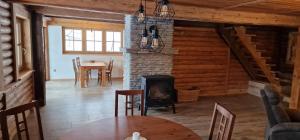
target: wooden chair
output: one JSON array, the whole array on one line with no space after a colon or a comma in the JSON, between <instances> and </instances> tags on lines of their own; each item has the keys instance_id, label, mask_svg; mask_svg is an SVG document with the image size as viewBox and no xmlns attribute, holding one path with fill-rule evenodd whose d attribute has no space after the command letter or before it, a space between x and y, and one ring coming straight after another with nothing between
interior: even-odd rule
<instances>
[{"instance_id":1,"label":"wooden chair","mask_svg":"<svg viewBox=\"0 0 300 140\"><path fill-rule=\"evenodd\" d=\"M0 111L5 110L6 110L6 95L7 94L3 93L1 98L0 101ZM0 137L1 139L3 134L2 133L3 132L2 129L2 125L0 125L0 130L1 134L2 134Z\"/></svg>"},{"instance_id":2,"label":"wooden chair","mask_svg":"<svg viewBox=\"0 0 300 140\"><path fill-rule=\"evenodd\" d=\"M114 60L110 60L110 62L107 70L106 71L106 75L108 80L112 85L112 76L113 64Z\"/></svg>"},{"instance_id":3,"label":"wooden chair","mask_svg":"<svg viewBox=\"0 0 300 140\"><path fill-rule=\"evenodd\" d=\"M6 95L7 94L3 93L1 98L0 101L1 106L0 107L1 107L0 110L6 110L6 105L7 107L6 102Z\"/></svg>"},{"instance_id":4,"label":"wooden chair","mask_svg":"<svg viewBox=\"0 0 300 140\"><path fill-rule=\"evenodd\" d=\"M80 74L80 68L81 64L80 57L76 57L76 64L78 71L78 77L81 77L80 76L79 72ZM86 76L87 76L86 81L87 79L87 85L88 83L88 82L91 77L91 71L89 71L91 70L87 71ZM80 78L78 78L78 79L79 79Z\"/></svg>"},{"instance_id":5,"label":"wooden chair","mask_svg":"<svg viewBox=\"0 0 300 140\"><path fill-rule=\"evenodd\" d=\"M110 60L109 63L109 64L106 70L106 78L108 79L108 83L109 81L112 85L112 76L113 64L114 60ZM99 82L100 81L102 77L102 73L100 72L98 72L98 84Z\"/></svg>"},{"instance_id":6,"label":"wooden chair","mask_svg":"<svg viewBox=\"0 0 300 140\"><path fill-rule=\"evenodd\" d=\"M81 66L80 57L76 57L76 64L78 68Z\"/></svg>"},{"instance_id":7,"label":"wooden chair","mask_svg":"<svg viewBox=\"0 0 300 140\"><path fill-rule=\"evenodd\" d=\"M217 103L215 103L215 106L213 114L210 128L209 133L209 140L213 140L213 135L216 124L218 114L221 114L220 123L218 126L217 135L215 136L215 140L230 140L231 138L232 133L235 120L235 114L232 113L228 110L219 104Z\"/></svg>"},{"instance_id":8,"label":"wooden chair","mask_svg":"<svg viewBox=\"0 0 300 140\"><path fill-rule=\"evenodd\" d=\"M141 96L141 107L140 105L141 112L141 116L145 115L144 114L143 111L144 113L144 91L142 90L116 90L115 97L115 117L119 116L118 115L118 99L119 95L122 95L126 97L125 106L125 115L128 116L128 110L131 109L131 114L133 117L134 113L134 106L135 102L134 100L134 96L139 95ZM132 98L131 99L131 101L127 100L129 99L128 97Z\"/></svg>"},{"instance_id":9,"label":"wooden chair","mask_svg":"<svg viewBox=\"0 0 300 140\"><path fill-rule=\"evenodd\" d=\"M25 112L28 111L35 109L37 120L38 125L39 137L40 140L44 140L43 132L42 127L41 119L39 109L39 105L37 101L33 101L33 102L19 106L9 109L1 111L0 114L0 119L2 134L3 140L10 140L9 135L7 122L7 118L10 116L14 116L17 132L17 136L18 140L23 140L22 133L25 133L26 139L26 140L30 140L29 130L28 129L28 125ZM19 118L20 116L21 114L21 119Z\"/></svg>"},{"instance_id":10,"label":"wooden chair","mask_svg":"<svg viewBox=\"0 0 300 140\"><path fill-rule=\"evenodd\" d=\"M75 76L75 85L76 85L79 79L79 68L77 66L76 60L74 59L72 59L73 67L74 72Z\"/></svg>"}]
</instances>

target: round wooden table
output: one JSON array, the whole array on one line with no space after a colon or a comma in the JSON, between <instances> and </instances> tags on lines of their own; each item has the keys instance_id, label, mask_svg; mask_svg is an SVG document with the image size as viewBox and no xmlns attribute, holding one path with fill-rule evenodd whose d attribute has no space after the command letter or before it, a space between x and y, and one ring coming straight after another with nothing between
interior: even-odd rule
<instances>
[{"instance_id":1,"label":"round wooden table","mask_svg":"<svg viewBox=\"0 0 300 140\"><path fill-rule=\"evenodd\" d=\"M132 133L136 131L141 133L141 135L149 140L202 140L200 136L199 136L189 129L179 124L164 119L152 117L143 117L140 116L136 117L118 117L105 119L93 122L83 126L74 129L60 137L60 140L124 140L128 137L132 135Z\"/></svg>"}]
</instances>

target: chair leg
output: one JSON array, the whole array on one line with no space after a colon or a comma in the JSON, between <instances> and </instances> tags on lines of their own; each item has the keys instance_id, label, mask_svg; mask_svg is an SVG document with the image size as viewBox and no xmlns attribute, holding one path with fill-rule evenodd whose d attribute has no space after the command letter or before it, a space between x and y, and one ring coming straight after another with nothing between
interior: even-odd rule
<instances>
[{"instance_id":1,"label":"chair leg","mask_svg":"<svg viewBox=\"0 0 300 140\"><path fill-rule=\"evenodd\" d=\"M75 84L73 85L77 85L78 77L76 73L75 75Z\"/></svg>"},{"instance_id":2,"label":"chair leg","mask_svg":"<svg viewBox=\"0 0 300 140\"><path fill-rule=\"evenodd\" d=\"M113 75L109 74L110 80L111 86L112 84L112 76Z\"/></svg>"},{"instance_id":3,"label":"chair leg","mask_svg":"<svg viewBox=\"0 0 300 140\"><path fill-rule=\"evenodd\" d=\"M90 70L89 73L90 79L92 79L92 70Z\"/></svg>"},{"instance_id":4,"label":"chair leg","mask_svg":"<svg viewBox=\"0 0 300 140\"><path fill-rule=\"evenodd\" d=\"M89 80L89 72L87 70L86 75L86 80L85 78L86 82L87 87L88 86Z\"/></svg>"},{"instance_id":5,"label":"chair leg","mask_svg":"<svg viewBox=\"0 0 300 140\"><path fill-rule=\"evenodd\" d=\"M100 73L98 71L97 80L98 84L100 81Z\"/></svg>"},{"instance_id":6,"label":"chair leg","mask_svg":"<svg viewBox=\"0 0 300 140\"><path fill-rule=\"evenodd\" d=\"M173 114L176 114L175 104L172 105L173 110Z\"/></svg>"},{"instance_id":7,"label":"chair leg","mask_svg":"<svg viewBox=\"0 0 300 140\"><path fill-rule=\"evenodd\" d=\"M145 105L144 116L147 116L147 113L148 107L146 106Z\"/></svg>"}]
</instances>

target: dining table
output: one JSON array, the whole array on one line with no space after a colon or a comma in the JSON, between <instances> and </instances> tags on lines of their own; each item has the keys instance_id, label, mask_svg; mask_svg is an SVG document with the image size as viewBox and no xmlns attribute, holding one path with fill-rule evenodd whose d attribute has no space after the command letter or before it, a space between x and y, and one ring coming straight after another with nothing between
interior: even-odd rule
<instances>
[{"instance_id":1,"label":"dining table","mask_svg":"<svg viewBox=\"0 0 300 140\"><path fill-rule=\"evenodd\" d=\"M59 139L62 140L127 140L128 137L131 137L133 132L139 132L141 137L143 137L149 140L201 140L203 139L191 130L177 123L162 118L145 116L131 116L125 117L118 117L108 118L88 123L79 127L77 127L63 134Z\"/></svg>"},{"instance_id":2,"label":"dining table","mask_svg":"<svg viewBox=\"0 0 300 140\"><path fill-rule=\"evenodd\" d=\"M83 88L87 87L88 77L86 73L87 73L87 71L91 70L95 70L95 69L99 71L100 73L101 71L101 83L100 81L101 86L105 86L106 84L106 63L104 62L100 62L94 61L96 62L82 62L80 65L80 82L81 88Z\"/></svg>"}]
</instances>

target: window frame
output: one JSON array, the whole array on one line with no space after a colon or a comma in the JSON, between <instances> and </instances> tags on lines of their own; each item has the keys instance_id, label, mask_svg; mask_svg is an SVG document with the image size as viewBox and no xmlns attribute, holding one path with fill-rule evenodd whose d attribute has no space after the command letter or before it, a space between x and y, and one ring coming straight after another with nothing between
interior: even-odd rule
<instances>
[{"instance_id":1,"label":"window frame","mask_svg":"<svg viewBox=\"0 0 300 140\"><path fill-rule=\"evenodd\" d=\"M80 28L75 28L70 27L66 28L63 28L62 32L62 36L63 48L63 54L68 53L69 53L75 54L80 53L84 51L83 41L84 43L83 39L84 41L83 34L84 34L82 29ZM66 43L65 45L66 41L65 34L65 29L80 30L81 30L81 34L82 32L81 37L82 35L81 39L82 49L81 51L67 51L66 48ZM74 46L74 41L77 41L73 39L73 48Z\"/></svg>"},{"instance_id":2,"label":"window frame","mask_svg":"<svg viewBox=\"0 0 300 140\"><path fill-rule=\"evenodd\" d=\"M13 52L14 56L13 60L14 64L14 82L19 81L17 80L23 79L27 75L33 71L32 49L31 36L32 36L31 29L31 19L29 13L20 13L20 11L14 11L13 22L13 38L14 36L13 43ZM18 31L17 28L18 23L20 23L21 27L21 33L20 33L22 38L21 41L22 50L25 49L26 53L22 51L22 55L20 56L22 60L22 67L19 67L19 62L18 57L19 59L20 52L16 51L20 48L19 47L17 39L16 41L18 33L16 32Z\"/></svg>"},{"instance_id":3,"label":"window frame","mask_svg":"<svg viewBox=\"0 0 300 140\"><path fill-rule=\"evenodd\" d=\"M62 29L62 53L65 54L87 54L85 55L94 54L114 54L119 55L123 54L122 49L124 45L123 44L124 40L123 35L123 30L106 29L94 28L90 29L84 28L73 27L63 26ZM67 51L66 48L65 29L78 29L82 31L82 51ZM86 32L87 30L100 31L102 32L102 51L87 51L87 45ZM121 42L120 40L121 46L121 51L119 52L111 52L107 51L106 46L106 32L120 32L121 36Z\"/></svg>"},{"instance_id":4,"label":"window frame","mask_svg":"<svg viewBox=\"0 0 300 140\"><path fill-rule=\"evenodd\" d=\"M16 62L17 68L19 73L26 70L25 63L25 57L22 51L23 48L25 48L24 39L24 19L19 17L16 17L16 23L15 21L16 31L15 29L16 37L16 45L15 43L16 47L16 51L14 52L16 56ZM20 26L20 27L18 26L19 24ZM21 58L21 62L20 60ZM19 31L21 32L18 32Z\"/></svg>"},{"instance_id":5,"label":"window frame","mask_svg":"<svg viewBox=\"0 0 300 140\"><path fill-rule=\"evenodd\" d=\"M96 53L104 51L103 50L103 31L102 30L98 30L90 29L95 32L93 32L94 34L93 33L94 39L95 40L88 40L87 37L87 30L85 30L85 36L86 50L85 51L89 53ZM94 44L94 51L88 51L88 47L87 46L88 42L93 42ZM96 37L95 31L96 32L98 32L96 31L101 32L101 41L97 40L95 37ZM99 43L100 41L101 44L101 51L96 51L96 45L97 41Z\"/></svg>"},{"instance_id":6,"label":"window frame","mask_svg":"<svg viewBox=\"0 0 300 140\"><path fill-rule=\"evenodd\" d=\"M107 41L107 38L104 39L106 39L105 42L107 44L107 42L112 42L113 48L113 50L114 50L114 44L116 43L120 43L120 51L121 51L123 46L122 45L123 41L122 43L123 38L122 34L124 33L120 32L120 41L116 41L115 38L115 33L119 31L112 31L108 30L105 32L105 36L107 36L107 32L112 32L113 34L113 40L111 41ZM106 52L112 52L112 53L116 51L114 51L107 51L107 46L106 47Z\"/></svg>"}]
</instances>

